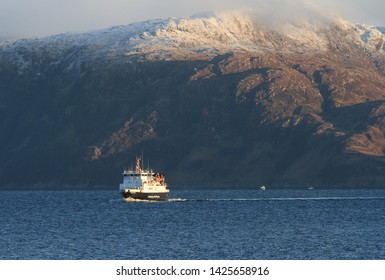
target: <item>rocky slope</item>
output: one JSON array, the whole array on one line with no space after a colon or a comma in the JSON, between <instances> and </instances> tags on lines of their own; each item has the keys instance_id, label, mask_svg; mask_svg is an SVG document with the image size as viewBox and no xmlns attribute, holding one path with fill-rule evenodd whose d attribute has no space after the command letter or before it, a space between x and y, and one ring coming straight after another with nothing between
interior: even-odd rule
<instances>
[{"instance_id":1,"label":"rocky slope","mask_svg":"<svg viewBox=\"0 0 385 280\"><path fill-rule=\"evenodd\" d=\"M248 13L225 13L181 19L155 20L83 34L65 34L39 39L27 39L0 45L0 186L81 184L86 185L115 185L119 183L121 170L142 150L153 168L167 173L171 186L254 186L263 184L274 186L322 186L385 187L385 37L383 29L362 25L355 25L340 19L305 22L288 22L278 26L261 24L255 15Z\"/></svg>"}]
</instances>

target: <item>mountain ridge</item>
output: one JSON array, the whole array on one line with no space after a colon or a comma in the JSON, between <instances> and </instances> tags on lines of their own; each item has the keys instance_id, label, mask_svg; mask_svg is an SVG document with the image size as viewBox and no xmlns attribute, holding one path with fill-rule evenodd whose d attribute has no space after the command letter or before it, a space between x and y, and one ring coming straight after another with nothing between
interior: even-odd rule
<instances>
[{"instance_id":1,"label":"mountain ridge","mask_svg":"<svg viewBox=\"0 0 385 280\"><path fill-rule=\"evenodd\" d=\"M375 27L363 24L353 24L341 18L335 17L326 22L303 22L299 23L289 22L276 27L272 27L259 22L255 19L256 15L250 12L223 12L208 15L185 18L173 18L143 21L127 25L115 26L105 29L82 33L71 33L54 35L42 38L22 39L8 44L8 48L16 47L50 46L55 49L65 49L75 46L81 47L94 46L93 52L114 55L114 53L127 56L160 51L183 49L190 49L198 53L213 51L212 55L217 55L222 47L223 52L233 51L292 51L296 52L307 51L327 50L333 44L333 40L342 38L329 38L338 35L345 35L350 32L349 37L345 38L352 42L366 48L371 51L384 51L383 43L385 28ZM284 44L289 45L283 48Z\"/></svg>"},{"instance_id":2,"label":"mountain ridge","mask_svg":"<svg viewBox=\"0 0 385 280\"><path fill-rule=\"evenodd\" d=\"M0 46L0 94L1 138L0 185L14 185L53 184L111 185L120 182L120 171L143 149L155 168L167 173L172 186L228 186L232 185L254 187L261 184L272 186L324 186L385 187L385 172L385 102L384 35L381 28L352 24L339 18L313 25L293 22L273 29L255 21L249 14L225 13L212 16L197 16L185 19L153 20L81 34L56 35L40 39L21 40ZM21 169L24 176L18 176Z\"/></svg>"}]
</instances>

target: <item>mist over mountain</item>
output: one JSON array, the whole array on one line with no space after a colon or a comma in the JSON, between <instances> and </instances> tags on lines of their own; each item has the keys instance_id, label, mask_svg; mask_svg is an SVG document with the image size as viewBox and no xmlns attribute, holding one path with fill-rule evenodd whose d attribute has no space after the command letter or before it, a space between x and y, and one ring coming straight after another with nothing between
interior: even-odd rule
<instances>
[{"instance_id":1,"label":"mist over mountain","mask_svg":"<svg viewBox=\"0 0 385 280\"><path fill-rule=\"evenodd\" d=\"M42 38L20 40L0 45L0 186L51 185L117 185L121 179L121 172L142 150L152 168L166 173L170 187L190 187L227 186L254 187L258 185L280 186L385 187L385 28L350 23L340 18L314 17L289 21L261 21L258 12L213 13L185 18L171 18L163 20L152 20L80 34L63 34Z\"/></svg>"}]
</instances>

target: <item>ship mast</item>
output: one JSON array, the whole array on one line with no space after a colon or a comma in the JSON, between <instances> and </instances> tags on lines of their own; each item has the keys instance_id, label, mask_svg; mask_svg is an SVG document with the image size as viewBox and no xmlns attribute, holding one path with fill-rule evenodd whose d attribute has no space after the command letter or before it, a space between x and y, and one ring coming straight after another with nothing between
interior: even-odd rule
<instances>
[{"instance_id":1,"label":"ship mast","mask_svg":"<svg viewBox=\"0 0 385 280\"><path fill-rule=\"evenodd\" d=\"M142 171L141 170L141 158L142 157L138 156L136 158L136 166L135 170L138 172Z\"/></svg>"}]
</instances>

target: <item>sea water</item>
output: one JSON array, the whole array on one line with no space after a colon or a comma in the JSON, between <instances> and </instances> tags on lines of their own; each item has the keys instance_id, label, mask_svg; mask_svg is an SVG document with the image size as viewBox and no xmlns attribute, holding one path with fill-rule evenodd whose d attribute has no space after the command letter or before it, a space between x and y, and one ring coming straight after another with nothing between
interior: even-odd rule
<instances>
[{"instance_id":1,"label":"sea water","mask_svg":"<svg viewBox=\"0 0 385 280\"><path fill-rule=\"evenodd\" d=\"M187 190L183 191L171 190L169 202L124 202L120 197L118 191L60 191L0 192L0 259L92 259L112 260L117 259L169 259L219 259L258 259L275 260L292 259L296 260L349 259L385 259L385 190L304 190L300 191L288 190Z\"/></svg>"}]
</instances>

